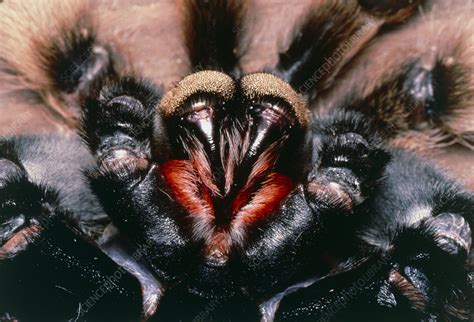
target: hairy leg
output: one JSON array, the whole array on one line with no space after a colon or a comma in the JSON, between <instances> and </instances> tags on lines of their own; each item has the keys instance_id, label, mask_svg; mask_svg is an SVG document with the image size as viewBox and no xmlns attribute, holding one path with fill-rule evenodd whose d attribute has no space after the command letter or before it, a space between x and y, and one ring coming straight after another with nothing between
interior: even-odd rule
<instances>
[{"instance_id":1,"label":"hairy leg","mask_svg":"<svg viewBox=\"0 0 474 322\"><path fill-rule=\"evenodd\" d=\"M119 304L121 309L117 316L127 315L131 318L139 318L142 310L140 286L135 278L122 269L93 244L89 237L85 235L66 212L59 207L57 194L49 189L36 185L28 180L29 175L19 162L13 139L1 143L0 170L0 275L2 287L0 293L0 315L7 314L20 319L33 320L40 315L46 318L55 320L72 319L78 316L83 316L93 320L99 320L109 309L111 303ZM102 295L99 300L94 301L90 300L100 290ZM111 278L115 273L120 274L120 278Z\"/></svg>"}]
</instances>

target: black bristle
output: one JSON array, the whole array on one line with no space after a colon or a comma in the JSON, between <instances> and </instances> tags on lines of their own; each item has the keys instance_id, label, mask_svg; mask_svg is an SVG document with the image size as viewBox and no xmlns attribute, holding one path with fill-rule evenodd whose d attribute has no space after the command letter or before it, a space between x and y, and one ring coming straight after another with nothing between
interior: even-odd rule
<instances>
[{"instance_id":1,"label":"black bristle","mask_svg":"<svg viewBox=\"0 0 474 322\"><path fill-rule=\"evenodd\" d=\"M53 86L58 90L66 93L81 92L85 92L107 78L117 74L116 68L117 58L112 49L105 45L101 44L97 38L96 32L93 24L89 16L80 16L75 23L73 28L65 28L61 34L61 38L50 42L48 46L44 47L41 54L44 58L47 64L45 68L49 75Z\"/></svg>"},{"instance_id":2,"label":"black bristle","mask_svg":"<svg viewBox=\"0 0 474 322\"><path fill-rule=\"evenodd\" d=\"M244 26L244 18L246 10L246 5L245 1L230 0L216 0L212 1L202 0L185 0L184 27L184 31L188 54L193 71L204 70L209 69L222 71L228 73L238 73L239 67L238 65L241 54L240 41L242 37Z\"/></svg>"},{"instance_id":3,"label":"black bristle","mask_svg":"<svg viewBox=\"0 0 474 322\"><path fill-rule=\"evenodd\" d=\"M319 83L330 75L330 70L324 72L320 78L316 73L326 62L331 65L335 65L341 62L343 53L338 53L337 58L335 54L338 48L356 32L362 25L357 5L353 3L348 4L341 1L329 1L313 8L303 21L296 29L294 33L294 37L288 49L279 55L279 61L276 67L276 72L292 85L295 90L304 94L308 91L312 90L317 87ZM336 62L330 62L333 58ZM331 70L335 66L329 66Z\"/></svg>"}]
</instances>

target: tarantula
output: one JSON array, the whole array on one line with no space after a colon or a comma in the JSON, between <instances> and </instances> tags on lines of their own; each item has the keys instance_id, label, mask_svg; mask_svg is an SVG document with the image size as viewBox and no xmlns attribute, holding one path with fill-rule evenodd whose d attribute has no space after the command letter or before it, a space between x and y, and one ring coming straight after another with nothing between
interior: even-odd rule
<instances>
[{"instance_id":1,"label":"tarantula","mask_svg":"<svg viewBox=\"0 0 474 322\"><path fill-rule=\"evenodd\" d=\"M404 40L404 25L424 30L413 18L420 7L428 11L433 4L420 1L316 1L310 6L275 65L250 72L243 67L250 2L235 0L187 0L179 3L183 10L183 30L190 66L188 74L167 91L139 75L116 42L102 38L91 16L91 7L83 2L63 1L8 2L0 4L3 43L0 47L1 98L6 106L41 105L79 131L4 137L0 141L0 321L261 320L394 320L469 320L472 301L472 268L468 266L474 210L474 195L407 147L430 154L456 142L468 147L472 146L472 49L469 45L472 19L457 29L449 45L436 52L429 44L443 44L443 39L426 37L425 51L410 51L387 62L388 75L378 70L370 81L360 79L369 67L361 62L380 53L379 43L390 42L393 34ZM437 17L444 31L454 28Z\"/></svg>"}]
</instances>

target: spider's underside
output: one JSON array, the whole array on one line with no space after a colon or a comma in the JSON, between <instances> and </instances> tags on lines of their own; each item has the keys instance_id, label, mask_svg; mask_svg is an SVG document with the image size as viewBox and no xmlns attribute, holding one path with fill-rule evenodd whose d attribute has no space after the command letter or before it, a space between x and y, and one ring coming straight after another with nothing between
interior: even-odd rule
<instances>
[{"instance_id":1,"label":"spider's underside","mask_svg":"<svg viewBox=\"0 0 474 322\"><path fill-rule=\"evenodd\" d=\"M1 108L36 124L36 134L20 135L21 120L10 124L0 142L0 321L235 320L368 320L381 321L470 320L473 300L471 254L474 195L435 167L449 160L463 160L461 170L451 167L451 173L470 188L474 180L471 164L474 139L473 22L470 3L463 1L311 1L267 6L258 1L188 0L151 4L146 0L127 14L128 28L116 29L122 8L90 2L44 0L0 3L0 98ZM184 28L182 33L151 31L154 12L165 11ZM144 48L165 48L188 63L180 65L176 59L147 54ZM289 39L277 49L269 40L278 24ZM185 76L172 84L172 69ZM61 130L45 133L52 123Z\"/></svg>"}]
</instances>

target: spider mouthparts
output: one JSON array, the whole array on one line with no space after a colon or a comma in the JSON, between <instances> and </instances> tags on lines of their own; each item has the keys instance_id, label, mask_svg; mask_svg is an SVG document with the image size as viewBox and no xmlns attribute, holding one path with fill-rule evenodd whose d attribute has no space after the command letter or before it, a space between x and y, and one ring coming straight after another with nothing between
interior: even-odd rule
<instances>
[{"instance_id":1,"label":"spider mouthparts","mask_svg":"<svg viewBox=\"0 0 474 322\"><path fill-rule=\"evenodd\" d=\"M192 235L204 242L203 257L210 266L225 266L232 248L243 243L249 227L254 226L264 218L286 197L293 187L292 171L305 135L308 113L305 104L287 83L275 76L263 73L245 76L238 83L224 74L210 71L192 74L181 81L163 100L161 107L173 152L173 156L161 168L165 180L178 201L187 213L192 223Z\"/></svg>"}]
</instances>

